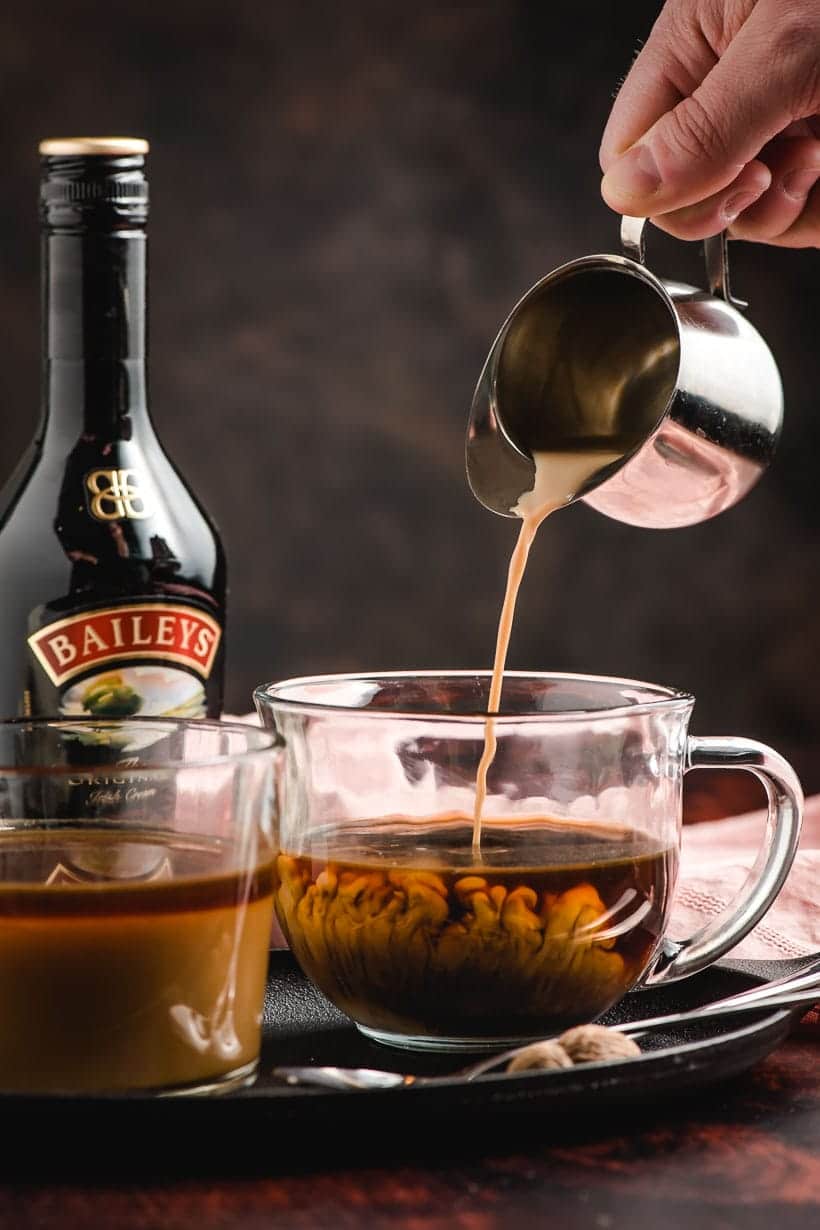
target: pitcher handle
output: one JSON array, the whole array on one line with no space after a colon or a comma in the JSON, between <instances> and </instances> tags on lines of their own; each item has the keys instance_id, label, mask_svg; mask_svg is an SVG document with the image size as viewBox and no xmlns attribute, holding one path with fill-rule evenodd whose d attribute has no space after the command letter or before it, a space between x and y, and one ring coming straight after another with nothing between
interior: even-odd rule
<instances>
[{"instance_id":1,"label":"pitcher handle","mask_svg":"<svg viewBox=\"0 0 820 1230\"><path fill-rule=\"evenodd\" d=\"M747 309L748 303L732 295L730 283L727 231L723 231L704 240L704 254L709 291L715 297L723 299L726 303L739 310ZM621 222L620 239L624 254L642 264L645 264L645 241L644 232L647 219L635 216L623 215Z\"/></svg>"},{"instance_id":2,"label":"pitcher handle","mask_svg":"<svg viewBox=\"0 0 820 1230\"><path fill-rule=\"evenodd\" d=\"M784 883L797 849L802 819L803 795L797 775L785 759L766 745L741 737L690 737L687 743L685 771L701 768L743 769L752 773L764 784L768 798L766 837L754 865L737 897L719 914L684 941L665 941L648 976L641 982L645 987L675 981L695 973L712 963L740 942L767 912Z\"/></svg>"}]
</instances>

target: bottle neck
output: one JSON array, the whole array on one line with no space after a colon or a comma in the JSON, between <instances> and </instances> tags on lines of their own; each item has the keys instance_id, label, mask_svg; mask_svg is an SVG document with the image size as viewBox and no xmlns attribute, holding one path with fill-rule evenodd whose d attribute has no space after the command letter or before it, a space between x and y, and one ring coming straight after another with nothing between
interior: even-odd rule
<instances>
[{"instance_id":1,"label":"bottle neck","mask_svg":"<svg viewBox=\"0 0 820 1230\"><path fill-rule=\"evenodd\" d=\"M148 427L146 367L146 238L143 230L45 229L42 237L43 301L44 410L42 430L63 436L84 436L106 441L129 439L139 427Z\"/></svg>"}]
</instances>

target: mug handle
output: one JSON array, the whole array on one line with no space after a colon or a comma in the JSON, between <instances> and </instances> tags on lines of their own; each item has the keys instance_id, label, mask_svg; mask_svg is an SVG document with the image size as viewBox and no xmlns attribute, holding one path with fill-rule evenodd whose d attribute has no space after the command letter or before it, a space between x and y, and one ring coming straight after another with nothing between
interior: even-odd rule
<instances>
[{"instance_id":1,"label":"mug handle","mask_svg":"<svg viewBox=\"0 0 820 1230\"><path fill-rule=\"evenodd\" d=\"M740 942L767 912L785 881L796 853L802 820L803 796L797 775L785 759L766 745L743 737L690 737L687 742L684 772L701 768L743 769L752 773L764 784L768 798L768 810L766 839L737 899L686 940L664 942L648 976L643 979L641 985L650 986L676 981L694 974L715 961Z\"/></svg>"}]
</instances>

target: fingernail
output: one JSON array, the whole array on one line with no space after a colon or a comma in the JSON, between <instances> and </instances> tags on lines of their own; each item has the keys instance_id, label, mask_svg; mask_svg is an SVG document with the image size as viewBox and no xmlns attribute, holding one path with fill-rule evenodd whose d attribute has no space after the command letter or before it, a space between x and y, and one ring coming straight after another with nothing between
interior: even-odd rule
<instances>
[{"instance_id":1,"label":"fingernail","mask_svg":"<svg viewBox=\"0 0 820 1230\"><path fill-rule=\"evenodd\" d=\"M648 146L639 144L634 146L612 164L602 182L602 190L606 198L642 198L653 195L660 185L661 180L653 154Z\"/></svg>"},{"instance_id":2,"label":"fingernail","mask_svg":"<svg viewBox=\"0 0 820 1230\"><path fill-rule=\"evenodd\" d=\"M820 168L808 168L793 171L787 174L782 181L782 190L788 196L798 200L804 199L817 181L820 176Z\"/></svg>"},{"instance_id":3,"label":"fingernail","mask_svg":"<svg viewBox=\"0 0 820 1230\"><path fill-rule=\"evenodd\" d=\"M724 220L728 223L734 222L742 212L758 199L760 193L746 192L744 193L739 193L727 199L723 204L721 211Z\"/></svg>"}]
</instances>

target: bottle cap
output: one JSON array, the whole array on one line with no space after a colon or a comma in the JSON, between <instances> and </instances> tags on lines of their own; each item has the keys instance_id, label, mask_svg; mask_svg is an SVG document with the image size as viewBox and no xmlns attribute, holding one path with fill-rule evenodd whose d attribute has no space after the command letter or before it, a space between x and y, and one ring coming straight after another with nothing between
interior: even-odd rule
<instances>
[{"instance_id":1,"label":"bottle cap","mask_svg":"<svg viewBox=\"0 0 820 1230\"><path fill-rule=\"evenodd\" d=\"M41 166L40 202L43 221L50 228L85 227L100 229L139 227L148 219L148 185L144 173L145 156L149 147L147 140L124 137L74 137L43 140L40 144Z\"/></svg>"},{"instance_id":2,"label":"bottle cap","mask_svg":"<svg viewBox=\"0 0 820 1230\"><path fill-rule=\"evenodd\" d=\"M147 140L139 138L107 136L109 137L77 137L44 139L39 145L40 156L90 156L99 155L111 157L148 154L149 144Z\"/></svg>"}]
</instances>

